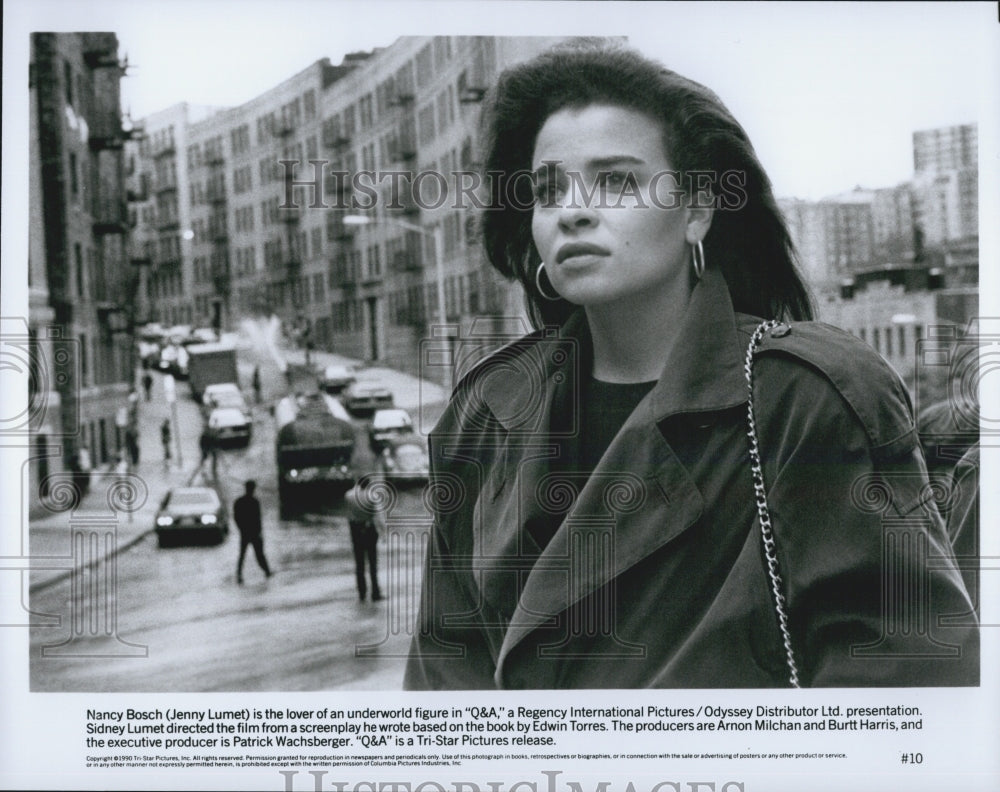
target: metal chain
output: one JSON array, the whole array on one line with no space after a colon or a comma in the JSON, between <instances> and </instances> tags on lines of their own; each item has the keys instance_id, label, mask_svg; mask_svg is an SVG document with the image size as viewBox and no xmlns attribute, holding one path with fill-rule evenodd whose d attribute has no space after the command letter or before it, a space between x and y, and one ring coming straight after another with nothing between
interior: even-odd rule
<instances>
[{"instance_id":1,"label":"metal chain","mask_svg":"<svg viewBox=\"0 0 1000 792\"><path fill-rule=\"evenodd\" d=\"M775 608L786 654L786 661L790 675L789 680L792 687L800 688L798 670L793 650L785 605L786 600L782 591L783 587L767 500L759 448L754 410L752 365L754 354L764 334L779 324L776 319L762 321L754 331L746 352L744 370L748 392L747 422L754 490L761 531L762 540L770 579Z\"/></svg>"}]
</instances>

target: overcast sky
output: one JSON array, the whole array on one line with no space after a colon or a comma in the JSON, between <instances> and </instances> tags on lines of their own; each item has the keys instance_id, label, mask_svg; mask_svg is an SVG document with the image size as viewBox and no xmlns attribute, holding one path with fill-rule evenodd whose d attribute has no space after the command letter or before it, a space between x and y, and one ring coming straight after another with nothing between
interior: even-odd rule
<instances>
[{"instance_id":1,"label":"overcast sky","mask_svg":"<svg viewBox=\"0 0 1000 792\"><path fill-rule=\"evenodd\" d=\"M453 34L541 35L562 34L625 34L638 49L715 90L747 129L780 195L814 199L853 188L893 185L912 176L911 132L930 127L997 119L997 25L995 4L724 4L528 2L517 9L488 2L396 3L296 0L263 3L246 0L138 0L126 3L18 1L5 3L5 24L21 30L114 30L133 67L124 83L125 104L136 118L178 102L233 105L246 101L324 56L337 63L347 51L390 45L400 35Z\"/></svg>"}]
</instances>

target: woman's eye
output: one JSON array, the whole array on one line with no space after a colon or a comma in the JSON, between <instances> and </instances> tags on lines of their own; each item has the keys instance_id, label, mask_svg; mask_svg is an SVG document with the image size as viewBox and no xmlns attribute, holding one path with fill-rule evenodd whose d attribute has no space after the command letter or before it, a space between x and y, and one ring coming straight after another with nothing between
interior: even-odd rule
<instances>
[{"instance_id":1,"label":"woman's eye","mask_svg":"<svg viewBox=\"0 0 1000 792\"><path fill-rule=\"evenodd\" d=\"M544 181L535 183L534 190L534 197L537 202L544 203L555 199L560 193L559 185L555 182L551 181Z\"/></svg>"},{"instance_id":2,"label":"woman's eye","mask_svg":"<svg viewBox=\"0 0 1000 792\"><path fill-rule=\"evenodd\" d=\"M600 173L599 177L601 185L612 187L623 186L629 179L630 175L627 171L615 170Z\"/></svg>"}]
</instances>

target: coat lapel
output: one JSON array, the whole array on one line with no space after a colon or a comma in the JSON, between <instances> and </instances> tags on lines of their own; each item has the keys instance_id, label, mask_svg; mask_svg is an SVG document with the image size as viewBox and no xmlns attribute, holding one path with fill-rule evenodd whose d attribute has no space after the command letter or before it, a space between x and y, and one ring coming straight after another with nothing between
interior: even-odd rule
<instances>
[{"instance_id":1,"label":"coat lapel","mask_svg":"<svg viewBox=\"0 0 1000 792\"><path fill-rule=\"evenodd\" d=\"M744 403L746 398L736 321L724 277L710 269L696 286L665 359L662 376L625 423L594 470L587 476L553 473L548 464L560 435L576 432L577 396L591 369L591 344L582 310L565 325L562 337L548 336L530 348L531 359L522 368L537 374L535 381L510 377L482 392L489 408L508 432L503 482L491 488L501 493L481 509L482 548L488 560L515 555L526 561L527 576L504 636L497 663L496 680L502 685L503 663L512 650L532 632L664 546L695 524L704 509L703 497L660 430L667 418L680 413L711 413ZM574 502L552 539L541 552L523 527L529 520L541 517L568 492L576 491ZM502 578L483 574L486 599L499 604L504 598Z\"/></svg>"}]
</instances>

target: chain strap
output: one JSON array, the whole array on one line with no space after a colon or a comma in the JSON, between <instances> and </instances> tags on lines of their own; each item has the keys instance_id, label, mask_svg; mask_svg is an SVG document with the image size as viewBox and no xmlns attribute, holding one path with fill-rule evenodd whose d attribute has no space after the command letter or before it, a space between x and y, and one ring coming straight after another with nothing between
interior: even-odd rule
<instances>
[{"instance_id":1,"label":"chain strap","mask_svg":"<svg viewBox=\"0 0 1000 792\"><path fill-rule=\"evenodd\" d=\"M776 546L768 507L754 414L753 375L752 369L754 354L764 334L780 323L774 319L761 322L754 331L746 352L744 370L748 392L747 420L753 483L762 539L776 612L786 655L786 660L790 676L789 681L792 687L799 688L798 670L793 650L785 606L786 600L782 592L783 586L776 551Z\"/></svg>"}]
</instances>

